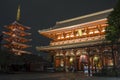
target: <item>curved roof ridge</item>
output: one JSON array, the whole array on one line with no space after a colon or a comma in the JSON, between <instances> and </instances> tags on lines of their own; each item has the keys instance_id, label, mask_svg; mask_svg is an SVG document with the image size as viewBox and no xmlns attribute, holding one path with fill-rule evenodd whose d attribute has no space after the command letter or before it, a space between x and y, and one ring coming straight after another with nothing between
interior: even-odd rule
<instances>
[{"instance_id":1,"label":"curved roof ridge","mask_svg":"<svg viewBox=\"0 0 120 80\"><path fill-rule=\"evenodd\" d=\"M78 17L73 18L61 21L58 21L57 24L60 24L70 22L72 21L81 19L94 16L97 15L104 14L102 13L107 13L113 11L113 8L109 9L97 12L85 15Z\"/></svg>"}]
</instances>

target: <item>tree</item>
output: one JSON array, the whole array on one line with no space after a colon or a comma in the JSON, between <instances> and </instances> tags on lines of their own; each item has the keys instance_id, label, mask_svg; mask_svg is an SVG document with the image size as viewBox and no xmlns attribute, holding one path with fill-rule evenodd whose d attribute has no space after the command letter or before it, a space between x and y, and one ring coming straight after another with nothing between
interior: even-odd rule
<instances>
[{"instance_id":1,"label":"tree","mask_svg":"<svg viewBox=\"0 0 120 80\"><path fill-rule=\"evenodd\" d=\"M114 44L118 43L118 42L120 38L120 33L119 35L120 29L120 0L118 0L118 2L114 9L107 18L108 20L108 27L106 27L106 37L105 35L106 40L110 41L111 45L112 52L113 64L113 68L114 70L116 66L115 63L115 59L114 48Z\"/></svg>"},{"instance_id":2,"label":"tree","mask_svg":"<svg viewBox=\"0 0 120 80\"><path fill-rule=\"evenodd\" d=\"M114 9L110 14L108 17L108 25L110 26L106 27L106 39L110 41L112 43L118 42L118 41L120 37L120 33L119 35L120 29L120 0L118 0L118 2Z\"/></svg>"}]
</instances>

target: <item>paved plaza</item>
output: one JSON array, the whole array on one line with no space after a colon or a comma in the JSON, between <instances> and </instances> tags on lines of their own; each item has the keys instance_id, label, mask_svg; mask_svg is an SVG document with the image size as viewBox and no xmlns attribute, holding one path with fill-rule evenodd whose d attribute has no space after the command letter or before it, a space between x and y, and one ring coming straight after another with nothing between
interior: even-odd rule
<instances>
[{"instance_id":1,"label":"paved plaza","mask_svg":"<svg viewBox=\"0 0 120 80\"><path fill-rule=\"evenodd\" d=\"M0 80L120 80L120 78L114 78L110 77L112 78L105 77L107 78L103 77L88 77L78 72L76 73L21 73L17 74L19 73L15 74L0 74Z\"/></svg>"}]
</instances>

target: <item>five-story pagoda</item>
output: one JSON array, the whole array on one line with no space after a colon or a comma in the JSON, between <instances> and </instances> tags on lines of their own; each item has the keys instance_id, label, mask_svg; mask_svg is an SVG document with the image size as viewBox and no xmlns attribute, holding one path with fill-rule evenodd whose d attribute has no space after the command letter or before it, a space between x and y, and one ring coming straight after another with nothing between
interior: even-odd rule
<instances>
[{"instance_id":1,"label":"five-story pagoda","mask_svg":"<svg viewBox=\"0 0 120 80\"><path fill-rule=\"evenodd\" d=\"M5 45L3 46L9 49L9 50L15 54L20 55L23 53L31 54L29 53L31 52L25 51L23 50L27 48L31 46L24 44L27 42L32 40L30 39L28 39L24 37L28 36L32 34L30 33L25 32L25 30L29 30L31 28L26 26L25 26L19 23L20 15L20 6L18 6L17 17L16 21L15 21L11 24L4 26L8 31L3 31L3 34L5 34L4 40L8 43L3 44Z\"/></svg>"}]
</instances>

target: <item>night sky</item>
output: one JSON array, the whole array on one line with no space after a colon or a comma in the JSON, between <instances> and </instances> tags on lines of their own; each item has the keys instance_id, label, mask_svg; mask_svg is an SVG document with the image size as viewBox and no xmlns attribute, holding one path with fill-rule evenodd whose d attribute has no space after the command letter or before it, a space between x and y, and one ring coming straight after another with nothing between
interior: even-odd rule
<instances>
[{"instance_id":1,"label":"night sky","mask_svg":"<svg viewBox=\"0 0 120 80\"><path fill-rule=\"evenodd\" d=\"M76 17L91 13L98 11L99 11L112 8L114 7L117 1L118 0L0 0L0 33L1 35L1 31L5 29L2 27L5 25L7 25L15 21L16 19L16 15L18 4L22 5L21 6L21 18L19 22L20 23L26 26L32 27L30 31L27 31L33 34L29 37L32 38L32 42L28 43L33 46L32 47L30 50L31 51L35 54L39 53L41 52L37 52L35 48L37 46L44 45L48 45L49 41L49 40L44 37L43 37L38 34L38 30L40 29L44 29L49 28L54 26L57 21L59 21Z\"/></svg>"}]
</instances>

